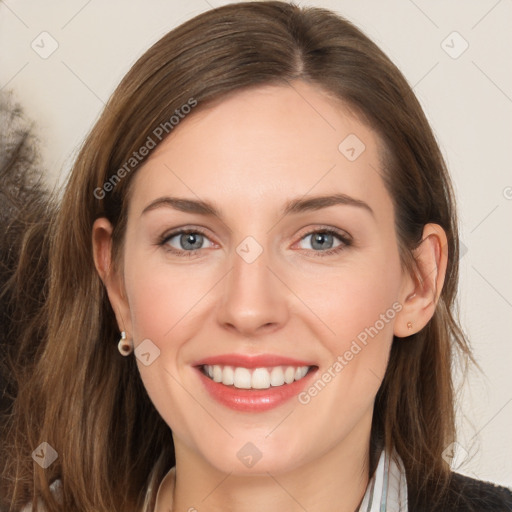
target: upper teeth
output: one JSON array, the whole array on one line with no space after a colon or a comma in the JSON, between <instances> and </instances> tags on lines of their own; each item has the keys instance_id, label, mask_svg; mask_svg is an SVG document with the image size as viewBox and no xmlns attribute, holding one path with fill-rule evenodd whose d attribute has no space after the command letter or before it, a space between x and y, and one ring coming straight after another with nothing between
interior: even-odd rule
<instances>
[{"instance_id":1,"label":"upper teeth","mask_svg":"<svg viewBox=\"0 0 512 512\"><path fill-rule=\"evenodd\" d=\"M239 367L215 365L204 365L204 370L205 374L215 381L227 385L234 385L234 387L242 389L267 389L271 386L280 386L284 384L289 384L304 377L309 370L309 366L296 367L290 366L278 366L270 368L261 367L263 368L248 369L243 367Z\"/></svg>"}]
</instances>

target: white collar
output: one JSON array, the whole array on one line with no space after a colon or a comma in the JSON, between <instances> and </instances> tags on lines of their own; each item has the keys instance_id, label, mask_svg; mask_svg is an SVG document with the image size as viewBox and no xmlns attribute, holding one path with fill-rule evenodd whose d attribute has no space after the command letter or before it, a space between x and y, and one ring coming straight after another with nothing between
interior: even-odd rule
<instances>
[{"instance_id":1,"label":"white collar","mask_svg":"<svg viewBox=\"0 0 512 512\"><path fill-rule=\"evenodd\" d=\"M377 467L370 480L358 512L408 512L408 499L406 477L405 469L403 463L395 449L391 456L387 451L382 450Z\"/></svg>"}]
</instances>

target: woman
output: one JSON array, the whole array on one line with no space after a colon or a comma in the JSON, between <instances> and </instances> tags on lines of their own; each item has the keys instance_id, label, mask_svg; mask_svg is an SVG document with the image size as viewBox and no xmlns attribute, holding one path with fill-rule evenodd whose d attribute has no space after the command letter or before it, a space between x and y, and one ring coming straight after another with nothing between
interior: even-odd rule
<instances>
[{"instance_id":1,"label":"woman","mask_svg":"<svg viewBox=\"0 0 512 512\"><path fill-rule=\"evenodd\" d=\"M457 284L458 238L453 195L445 165L422 110L402 75L380 50L351 24L327 11L275 2L231 4L196 17L166 35L142 56L119 85L82 148L51 224L46 300L38 313L40 322L23 330L20 359L34 339L41 341L31 364L20 365L16 401L7 425L2 457L7 461L2 484L8 510L41 502L47 511L70 510L199 510L339 510L510 510L511 491L451 473L445 457L455 438L451 365L457 353L472 358L452 311Z\"/></svg>"}]
</instances>

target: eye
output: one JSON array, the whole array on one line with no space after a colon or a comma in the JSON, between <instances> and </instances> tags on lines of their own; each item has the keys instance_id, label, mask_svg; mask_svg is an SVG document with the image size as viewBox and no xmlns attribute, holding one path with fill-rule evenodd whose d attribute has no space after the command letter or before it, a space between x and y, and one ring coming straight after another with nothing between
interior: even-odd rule
<instances>
[{"instance_id":1,"label":"eye","mask_svg":"<svg viewBox=\"0 0 512 512\"><path fill-rule=\"evenodd\" d=\"M179 256L193 256L201 250L215 245L199 228L180 229L163 236L159 242L166 250ZM311 248L307 247L298 247L316 253L315 256L326 256L337 253L351 245L352 241L348 235L330 228L322 228L308 233L301 238L301 242L309 239L309 244ZM204 246L205 241L210 245Z\"/></svg>"},{"instance_id":2,"label":"eye","mask_svg":"<svg viewBox=\"0 0 512 512\"><path fill-rule=\"evenodd\" d=\"M351 245L351 239L346 235L332 229L320 229L308 233L300 240L302 241L310 239L308 243L311 247L301 247L301 248L319 253L318 256L328 255L337 253Z\"/></svg>"},{"instance_id":3,"label":"eye","mask_svg":"<svg viewBox=\"0 0 512 512\"><path fill-rule=\"evenodd\" d=\"M194 254L198 251L207 247L212 247L214 244L208 239L204 233L197 229L183 229L166 235L161 240L160 245L165 246L169 251L179 255L189 256ZM207 242L211 245L204 246L202 245Z\"/></svg>"}]
</instances>

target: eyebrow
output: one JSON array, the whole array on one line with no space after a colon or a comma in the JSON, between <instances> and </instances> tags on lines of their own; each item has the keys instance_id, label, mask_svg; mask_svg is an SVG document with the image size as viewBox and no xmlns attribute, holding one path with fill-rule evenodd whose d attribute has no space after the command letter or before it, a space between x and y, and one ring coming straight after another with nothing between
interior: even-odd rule
<instances>
[{"instance_id":1,"label":"eyebrow","mask_svg":"<svg viewBox=\"0 0 512 512\"><path fill-rule=\"evenodd\" d=\"M374 212L370 206L365 202L359 199L354 198L345 194L334 194L332 195L327 195L304 198L292 199L287 202L281 213L282 216L317 210L337 205L346 205L360 208L368 212L374 217ZM222 219L222 215L220 209L213 203L207 201L166 196L156 199L144 208L141 215L161 207L169 207L182 212L211 216L215 216Z\"/></svg>"}]
</instances>

